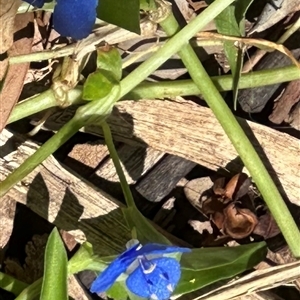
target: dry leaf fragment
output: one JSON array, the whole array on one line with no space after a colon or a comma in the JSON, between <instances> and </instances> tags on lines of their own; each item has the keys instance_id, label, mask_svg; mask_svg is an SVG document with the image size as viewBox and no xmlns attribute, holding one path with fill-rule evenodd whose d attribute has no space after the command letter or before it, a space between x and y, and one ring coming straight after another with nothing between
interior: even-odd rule
<instances>
[{"instance_id":1,"label":"dry leaf fragment","mask_svg":"<svg viewBox=\"0 0 300 300\"><path fill-rule=\"evenodd\" d=\"M230 41L234 43L237 42L244 44L248 46L254 46L260 49L270 52L276 50L280 52L289 57L292 62L299 68L300 68L300 64L297 60L293 55L291 51L281 44L277 44L277 43L262 39L247 38L243 38L228 36L210 32L199 32L197 35L197 39L213 39L225 41Z\"/></svg>"},{"instance_id":2,"label":"dry leaf fragment","mask_svg":"<svg viewBox=\"0 0 300 300\"><path fill-rule=\"evenodd\" d=\"M0 96L0 133L5 126L11 112L15 104L18 100L23 87L24 80L29 67L29 63L22 63L22 64L9 65L7 73L5 77L5 81ZM7 50L9 55L18 55L30 53L32 45L34 29L33 22L33 13L27 13L15 16L14 32L10 32L11 35L15 37L13 45Z\"/></svg>"},{"instance_id":3,"label":"dry leaf fragment","mask_svg":"<svg viewBox=\"0 0 300 300\"><path fill-rule=\"evenodd\" d=\"M251 180L246 173L239 173L235 175L234 175L226 185L224 188L225 182L225 178L219 178L214 182L213 191L216 195L220 196L219 199L221 201L225 204L230 202L231 200L235 201L239 199L247 193L251 184Z\"/></svg>"},{"instance_id":4,"label":"dry leaf fragment","mask_svg":"<svg viewBox=\"0 0 300 300\"><path fill-rule=\"evenodd\" d=\"M270 121L276 124L281 124L288 116L292 108L300 99L300 80L294 80L296 81L291 81L286 87L284 91L280 97L278 101L275 102L273 111L269 118Z\"/></svg>"},{"instance_id":5,"label":"dry leaf fragment","mask_svg":"<svg viewBox=\"0 0 300 300\"><path fill-rule=\"evenodd\" d=\"M300 130L300 102L298 102L295 106L291 113L290 114L285 120L291 126L297 130Z\"/></svg>"},{"instance_id":6,"label":"dry leaf fragment","mask_svg":"<svg viewBox=\"0 0 300 300\"><path fill-rule=\"evenodd\" d=\"M268 210L267 213L263 215L258 218L258 223L253 232L253 233L264 237L264 239L267 239L275 236L279 234L281 232L280 231L274 219Z\"/></svg>"},{"instance_id":7,"label":"dry leaf fragment","mask_svg":"<svg viewBox=\"0 0 300 300\"><path fill-rule=\"evenodd\" d=\"M234 203L230 203L224 210L224 219L223 230L229 235L234 238L239 239L244 238L250 235L253 231L258 222L256 215L249 210L249 209L237 207Z\"/></svg>"},{"instance_id":8,"label":"dry leaf fragment","mask_svg":"<svg viewBox=\"0 0 300 300\"><path fill-rule=\"evenodd\" d=\"M1 40L0 47L0 54L4 53L11 47L13 43L14 25L14 21L19 5L20 7L21 1L19 0L0 0L0 22L1 26L0 31L0 42ZM1 80L1 75L0 78Z\"/></svg>"},{"instance_id":9,"label":"dry leaf fragment","mask_svg":"<svg viewBox=\"0 0 300 300\"><path fill-rule=\"evenodd\" d=\"M9 197L5 197L0 203L0 249L2 248L3 249L8 242L10 238L13 228L14 219L16 206L16 201Z\"/></svg>"},{"instance_id":10,"label":"dry leaf fragment","mask_svg":"<svg viewBox=\"0 0 300 300\"><path fill-rule=\"evenodd\" d=\"M266 3L266 5L261 15L258 19L258 20L257 24L253 27L249 33L250 34L251 34L255 32L261 32L271 27L290 14L299 10L300 10L300 4L299 0L273 0L274 4L270 2ZM275 3L277 2L278 4Z\"/></svg>"}]
</instances>

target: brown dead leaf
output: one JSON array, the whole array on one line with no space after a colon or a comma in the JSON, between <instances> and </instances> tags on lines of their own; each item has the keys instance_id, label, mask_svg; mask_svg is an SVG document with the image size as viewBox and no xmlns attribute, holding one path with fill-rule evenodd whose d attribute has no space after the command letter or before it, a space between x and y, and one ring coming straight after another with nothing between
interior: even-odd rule
<instances>
[{"instance_id":1,"label":"brown dead leaf","mask_svg":"<svg viewBox=\"0 0 300 300\"><path fill-rule=\"evenodd\" d=\"M276 50L284 54L289 57L294 64L299 68L300 68L300 64L291 52L291 51L281 44L277 44L277 43L261 39L245 38L233 37L210 32L199 32L197 35L197 39L212 39L226 41L238 42L242 44L244 44L248 46L254 46L260 49L262 49L271 52L275 50Z\"/></svg>"},{"instance_id":2,"label":"brown dead leaf","mask_svg":"<svg viewBox=\"0 0 300 300\"><path fill-rule=\"evenodd\" d=\"M215 195L220 196L218 200L224 203L224 204L228 203L233 200L234 201L238 200L239 199L247 193L251 184L251 180L246 173L239 173L235 175L234 175L225 186L225 179L224 177L216 179L214 183L213 190L214 191Z\"/></svg>"},{"instance_id":3,"label":"brown dead leaf","mask_svg":"<svg viewBox=\"0 0 300 300\"><path fill-rule=\"evenodd\" d=\"M285 120L285 122L289 123L289 125L296 129L300 131L300 102L298 102L296 106L294 108L290 114Z\"/></svg>"},{"instance_id":4,"label":"brown dead leaf","mask_svg":"<svg viewBox=\"0 0 300 300\"><path fill-rule=\"evenodd\" d=\"M299 101L300 97L300 80L296 80L289 83L280 98L277 102L275 102L273 111L269 118L270 121L276 124L281 124L288 116L293 106Z\"/></svg>"},{"instance_id":5,"label":"brown dead leaf","mask_svg":"<svg viewBox=\"0 0 300 300\"><path fill-rule=\"evenodd\" d=\"M263 215L258 218L258 223L253 232L253 233L264 237L264 239L267 239L275 236L279 234L281 232L280 231L274 219L270 213L269 210L267 213Z\"/></svg>"},{"instance_id":6,"label":"brown dead leaf","mask_svg":"<svg viewBox=\"0 0 300 300\"><path fill-rule=\"evenodd\" d=\"M21 2L20 0L0 0L0 25L1 23L0 32L0 58L1 56L0 63L0 80L2 81L6 73L8 65L7 53L8 49L12 46L13 42L14 25L14 21L17 10Z\"/></svg>"},{"instance_id":7,"label":"brown dead leaf","mask_svg":"<svg viewBox=\"0 0 300 300\"><path fill-rule=\"evenodd\" d=\"M22 90L23 85L25 77L29 67L29 63L10 65L6 74L5 79L4 85L0 95L0 133L5 126L11 112L19 97ZM33 13L27 13L15 16L14 33L14 42L8 51L8 56L15 56L23 54L27 54L31 52L33 37L34 28L33 23Z\"/></svg>"},{"instance_id":8,"label":"brown dead leaf","mask_svg":"<svg viewBox=\"0 0 300 300\"><path fill-rule=\"evenodd\" d=\"M17 11L18 7L20 6L21 2L20 0L0 0L0 22L1 26L0 31L1 40L0 47L0 54L4 53L12 46L13 42L14 25L14 21Z\"/></svg>"},{"instance_id":9,"label":"brown dead leaf","mask_svg":"<svg viewBox=\"0 0 300 300\"><path fill-rule=\"evenodd\" d=\"M256 215L249 210L249 209L237 207L234 203L230 203L223 211L224 215L224 223L223 228L226 233L232 237L238 239L244 238L250 235L253 231L258 222Z\"/></svg>"},{"instance_id":10,"label":"brown dead leaf","mask_svg":"<svg viewBox=\"0 0 300 300\"><path fill-rule=\"evenodd\" d=\"M14 218L15 214L16 202L15 200L9 197L5 197L0 203L0 249L5 247L11 235L13 228Z\"/></svg>"},{"instance_id":11,"label":"brown dead leaf","mask_svg":"<svg viewBox=\"0 0 300 300\"><path fill-rule=\"evenodd\" d=\"M267 2L265 7L261 15L259 16L258 21L254 27L253 27L249 33L250 34L254 33L255 32L261 32L271 27L286 17L290 14L300 10L300 4L299 0L285 0L287 1L283 1L280 7L276 8L271 2ZM270 13L267 12L272 12Z\"/></svg>"}]
</instances>

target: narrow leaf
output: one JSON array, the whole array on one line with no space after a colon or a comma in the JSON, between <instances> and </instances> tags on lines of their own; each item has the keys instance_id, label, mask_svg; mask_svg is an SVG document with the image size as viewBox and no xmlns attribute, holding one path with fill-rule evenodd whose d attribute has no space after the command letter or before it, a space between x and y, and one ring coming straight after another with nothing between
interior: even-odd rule
<instances>
[{"instance_id":1,"label":"narrow leaf","mask_svg":"<svg viewBox=\"0 0 300 300\"><path fill-rule=\"evenodd\" d=\"M175 291L175 294L185 294L189 292L197 290L205 286L221 280L230 278L242 272L251 268L261 261L265 256L267 251L265 242L261 242L235 247L209 248L193 249L191 253L183 253L181 261L182 271L180 282Z\"/></svg>"},{"instance_id":2,"label":"narrow leaf","mask_svg":"<svg viewBox=\"0 0 300 300\"><path fill-rule=\"evenodd\" d=\"M122 209L123 214L130 229L131 231L134 227L136 230L137 236L136 238L142 243L146 243L150 241L156 243L164 244L169 245L171 244L170 241L155 229L152 224L150 224L148 220L142 215L136 207L132 207L128 208Z\"/></svg>"},{"instance_id":3,"label":"narrow leaf","mask_svg":"<svg viewBox=\"0 0 300 300\"><path fill-rule=\"evenodd\" d=\"M55 227L49 237L47 243L45 253L44 274L40 299L43 300L68 300L67 283L67 266L68 262L65 248L58 231Z\"/></svg>"},{"instance_id":4,"label":"narrow leaf","mask_svg":"<svg viewBox=\"0 0 300 300\"><path fill-rule=\"evenodd\" d=\"M107 22L118 26L133 32L140 34L140 23L139 14L140 4L139 0L125 0L127 1L121 0L100 0L97 9L97 16L102 20Z\"/></svg>"},{"instance_id":5,"label":"narrow leaf","mask_svg":"<svg viewBox=\"0 0 300 300\"><path fill-rule=\"evenodd\" d=\"M239 37L244 36L245 32L245 26L244 24L246 11L253 0L242 0L234 3L229 6L216 17L215 21L218 33L230 36L234 36ZM230 41L224 41L224 51L229 63L231 71L233 78L233 87L232 85L233 95L234 109L236 109L238 90L239 79L240 79L243 62L243 51L242 47L235 47L234 43Z\"/></svg>"}]
</instances>

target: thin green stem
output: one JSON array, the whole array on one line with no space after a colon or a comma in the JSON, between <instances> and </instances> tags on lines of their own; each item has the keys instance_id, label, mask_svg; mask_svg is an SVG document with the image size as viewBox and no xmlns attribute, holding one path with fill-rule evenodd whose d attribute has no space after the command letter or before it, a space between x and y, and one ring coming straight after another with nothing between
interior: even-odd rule
<instances>
[{"instance_id":1,"label":"thin green stem","mask_svg":"<svg viewBox=\"0 0 300 300\"><path fill-rule=\"evenodd\" d=\"M221 12L235 0L216 0L211 4L200 14L194 19L190 23L174 36L167 41L159 50L146 61L141 65L130 73L127 77L122 80L121 85L121 98L131 91L135 87L140 83L152 73L166 61L170 57L177 52L198 32L207 24L215 18Z\"/></svg>"},{"instance_id":2,"label":"thin green stem","mask_svg":"<svg viewBox=\"0 0 300 300\"><path fill-rule=\"evenodd\" d=\"M102 127L106 145L108 149L113 162L120 181L121 187L128 207L136 207L135 204L131 191L122 168L118 155L114 145L111 133L109 126L106 122L102 122Z\"/></svg>"},{"instance_id":3,"label":"thin green stem","mask_svg":"<svg viewBox=\"0 0 300 300\"><path fill-rule=\"evenodd\" d=\"M201 94L196 84L191 80L178 80L174 81L152 82L143 82L133 89L133 90L123 97L123 99L133 99L131 100L164 98L180 96L197 95ZM239 84L240 89L251 88L268 85L300 79L300 74L299 70L296 66L292 65L291 66L268 70L255 71L241 76ZM19 102L15 107L8 121L8 124L14 122L51 107L58 106L53 92L51 89L38 95ZM220 91L228 91L232 89L232 75L213 76L211 79L216 87ZM70 105L82 103L81 99L82 87L78 86L68 93L68 98Z\"/></svg>"},{"instance_id":4,"label":"thin green stem","mask_svg":"<svg viewBox=\"0 0 300 300\"><path fill-rule=\"evenodd\" d=\"M198 87L207 103L210 107L234 146L242 160L252 176L254 181L262 195L287 242L290 247L292 252L296 257L300 257L300 232L278 190L272 179L254 148L229 108L228 107L204 68L191 46L188 44L183 46L179 52L180 57L187 68L193 80ZM171 36L180 30L179 25L172 14L169 17L160 23L160 24L167 34Z\"/></svg>"},{"instance_id":5,"label":"thin green stem","mask_svg":"<svg viewBox=\"0 0 300 300\"><path fill-rule=\"evenodd\" d=\"M18 295L29 285L16 279L4 273L0 272L0 288L1 288L14 294L14 295Z\"/></svg>"},{"instance_id":6,"label":"thin green stem","mask_svg":"<svg viewBox=\"0 0 300 300\"><path fill-rule=\"evenodd\" d=\"M66 124L51 138L46 142L32 155L26 159L24 163L11 173L5 180L0 183L0 197L4 196L10 188L12 188L15 184L21 180L31 172L49 156L57 150L61 146L79 130L84 124L76 119L72 119Z\"/></svg>"},{"instance_id":7,"label":"thin green stem","mask_svg":"<svg viewBox=\"0 0 300 300\"><path fill-rule=\"evenodd\" d=\"M36 297L40 294L42 285L43 278L40 278L34 282L23 290L18 296L15 300L31 300L36 299Z\"/></svg>"},{"instance_id":8,"label":"thin green stem","mask_svg":"<svg viewBox=\"0 0 300 300\"><path fill-rule=\"evenodd\" d=\"M10 188L11 188L31 172L49 156L53 153L77 132L80 128L89 123L101 123L110 113L119 93L119 86L115 90L113 89L107 98L102 99L99 101L92 101L85 105L78 108L73 118L67 123L52 137L39 148L35 153L25 160L25 162L10 174L5 180L0 183L0 197L6 194ZM95 113L96 110L98 114Z\"/></svg>"},{"instance_id":9,"label":"thin green stem","mask_svg":"<svg viewBox=\"0 0 300 300\"><path fill-rule=\"evenodd\" d=\"M39 112L52 107L58 106L58 103L55 97L52 89L48 90L35 96L26 99L18 103L9 117L8 124L19 120L28 116ZM73 89L68 92L68 98L70 105L75 105L83 102L81 99L82 93L82 89L80 86Z\"/></svg>"},{"instance_id":10,"label":"thin green stem","mask_svg":"<svg viewBox=\"0 0 300 300\"><path fill-rule=\"evenodd\" d=\"M122 98L130 100L131 99L137 100L140 99L148 99L174 97L178 96L201 95L201 92L193 80L178 80L174 81L152 82L143 82ZM239 89L252 88L275 84L287 81L291 81L300 79L300 71L296 66L292 65L290 66L276 69L256 71L242 75L239 82ZM220 92L232 90L232 75L223 75L221 76L213 76L211 79L215 86Z\"/></svg>"}]
</instances>

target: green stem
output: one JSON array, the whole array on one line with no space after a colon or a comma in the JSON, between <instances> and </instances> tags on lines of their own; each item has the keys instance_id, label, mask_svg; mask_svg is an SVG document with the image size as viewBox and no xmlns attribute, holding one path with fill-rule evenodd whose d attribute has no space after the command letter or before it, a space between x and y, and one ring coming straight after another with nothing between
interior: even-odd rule
<instances>
[{"instance_id":1,"label":"green stem","mask_svg":"<svg viewBox=\"0 0 300 300\"><path fill-rule=\"evenodd\" d=\"M5 180L0 183L0 197L6 194L10 188L11 188L31 172L49 156L53 153L77 132L83 126L88 123L94 123L103 121L111 112L113 106L116 100L116 93L112 92L109 97L98 101L92 101L85 105L77 109L74 117L67 123L52 137L47 141L32 155L26 159L24 163L11 173ZM118 88L117 95L119 94L119 86ZM99 114L94 114L96 110Z\"/></svg>"},{"instance_id":2,"label":"green stem","mask_svg":"<svg viewBox=\"0 0 300 300\"><path fill-rule=\"evenodd\" d=\"M14 122L31 115L52 107L58 106L58 103L55 97L52 89L48 90L35 96L26 99L18 103L9 117L8 124ZM82 92L82 87L77 87L69 91L68 96L68 100L70 104L74 105L84 102L81 100Z\"/></svg>"},{"instance_id":3,"label":"green stem","mask_svg":"<svg viewBox=\"0 0 300 300\"><path fill-rule=\"evenodd\" d=\"M236 0L216 0L211 4L200 14L194 19L190 23L174 36L167 41L159 50L140 66L132 71L127 77L122 80L121 85L121 98L131 91L135 87L140 83L158 68L173 55L179 51L183 46L187 44L189 40L207 24L211 21L218 15L228 6Z\"/></svg>"},{"instance_id":4,"label":"green stem","mask_svg":"<svg viewBox=\"0 0 300 300\"><path fill-rule=\"evenodd\" d=\"M128 207L136 207L135 204L131 191L122 168L118 155L114 145L110 129L108 124L104 121L103 123L102 121L102 127L106 145L108 149L113 162L120 181L121 187Z\"/></svg>"},{"instance_id":5,"label":"green stem","mask_svg":"<svg viewBox=\"0 0 300 300\"><path fill-rule=\"evenodd\" d=\"M254 148L229 108L226 104L201 63L198 58L193 49L189 44L183 46L179 52L180 57L187 68L193 80L201 92L207 103L210 107L234 146L240 157L249 171L252 177L268 206L271 212L295 257L300 257L300 232L278 190L272 179ZM163 21L160 24L167 34L171 36L176 33L181 28L172 14Z\"/></svg>"},{"instance_id":6,"label":"green stem","mask_svg":"<svg viewBox=\"0 0 300 300\"><path fill-rule=\"evenodd\" d=\"M37 296L40 295L42 284L43 278L40 278L34 282L23 290L18 296L15 300L31 300L36 299Z\"/></svg>"},{"instance_id":7,"label":"green stem","mask_svg":"<svg viewBox=\"0 0 300 300\"><path fill-rule=\"evenodd\" d=\"M18 295L29 285L16 279L4 273L0 272L0 288L1 288L14 294L14 295Z\"/></svg>"},{"instance_id":8,"label":"green stem","mask_svg":"<svg viewBox=\"0 0 300 300\"><path fill-rule=\"evenodd\" d=\"M105 141L119 178L119 179L125 199L126 200L127 208L123 209L123 214L126 221L131 231L136 231L137 236L136 238L141 242L153 242L165 244L171 244L171 242L166 238L158 231L154 227L142 214L137 208L134 201L130 188L128 184L125 176L116 150L113 141L110 129L108 124L104 121L101 125L103 130Z\"/></svg>"},{"instance_id":9,"label":"green stem","mask_svg":"<svg viewBox=\"0 0 300 300\"><path fill-rule=\"evenodd\" d=\"M178 80L174 81L152 82L143 82L122 98L131 100L164 98L180 96L197 95L201 94L196 84L191 80ZM269 70L257 71L242 75L239 82L239 87L240 89L257 87L285 82L300 79L300 74L299 70L295 65ZM38 95L19 102L15 107L9 119L8 123L14 122L51 107L57 106L57 102L51 89ZM216 87L220 91L228 91L232 89L232 75L213 76L211 79ZM78 86L68 93L68 102L71 104L77 104L82 103L81 99L82 87Z\"/></svg>"},{"instance_id":10,"label":"green stem","mask_svg":"<svg viewBox=\"0 0 300 300\"><path fill-rule=\"evenodd\" d=\"M0 184L0 197L4 196L10 188L12 188L15 184L21 180L31 172L49 156L57 150L61 146L79 130L84 124L76 119L72 119L66 124L52 137L41 146L34 154L29 157L15 170L3 181Z\"/></svg>"},{"instance_id":11,"label":"green stem","mask_svg":"<svg viewBox=\"0 0 300 300\"><path fill-rule=\"evenodd\" d=\"M122 98L129 100L164 98L180 96L198 95L202 94L198 87L193 81L194 80L186 80L167 81L157 82L144 82L140 84ZM256 71L242 75L239 82L239 89L252 88L275 84L300 79L300 74L299 70L296 66L292 65L286 67L267 70ZM213 76L211 79L215 86L220 92L232 90L232 75L223 75L221 76Z\"/></svg>"}]
</instances>

